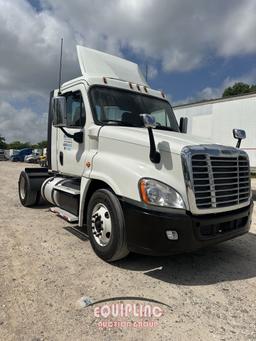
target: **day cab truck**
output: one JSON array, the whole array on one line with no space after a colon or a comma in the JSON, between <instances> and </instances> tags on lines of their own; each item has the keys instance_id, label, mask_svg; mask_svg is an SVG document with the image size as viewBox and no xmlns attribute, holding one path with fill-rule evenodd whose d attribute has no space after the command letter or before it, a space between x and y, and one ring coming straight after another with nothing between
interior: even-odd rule
<instances>
[{"instance_id":1,"label":"day cab truck","mask_svg":"<svg viewBox=\"0 0 256 341\"><path fill-rule=\"evenodd\" d=\"M171 106L163 93L149 87L137 65L127 60L84 47L78 45L77 50L82 76L69 81L50 93L48 128L48 168L27 168L21 172L19 180L19 196L22 204L29 207L37 204L41 197L53 205L52 210L68 221L84 228L93 249L97 255L106 261L113 261L123 258L130 252L154 255L167 255L186 252L228 240L244 234L249 231L253 206L251 192L249 163L247 153L238 148L214 144L210 141L186 134L186 120L183 118L178 125ZM233 135L239 139L238 146L245 132L236 129Z\"/></svg>"}]
</instances>

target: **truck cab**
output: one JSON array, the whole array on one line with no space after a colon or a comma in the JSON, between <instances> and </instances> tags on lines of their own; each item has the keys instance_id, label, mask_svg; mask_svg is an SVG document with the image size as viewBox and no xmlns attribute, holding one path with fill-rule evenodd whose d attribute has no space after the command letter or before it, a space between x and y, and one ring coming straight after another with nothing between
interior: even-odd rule
<instances>
[{"instance_id":1,"label":"truck cab","mask_svg":"<svg viewBox=\"0 0 256 341\"><path fill-rule=\"evenodd\" d=\"M21 203L25 206L37 205L41 197L53 205L52 211L68 221L84 227L95 253L107 262L123 258L130 252L155 255L167 255L190 251L236 237L248 232L251 221L252 208L249 159L246 153L238 148L216 144L211 141L186 134L185 119L178 124L170 104L163 92L150 88L137 65L129 61L78 45L77 50L82 76L67 82L50 93L48 128L48 168L27 168L21 173L19 181L19 195Z\"/></svg>"}]
</instances>

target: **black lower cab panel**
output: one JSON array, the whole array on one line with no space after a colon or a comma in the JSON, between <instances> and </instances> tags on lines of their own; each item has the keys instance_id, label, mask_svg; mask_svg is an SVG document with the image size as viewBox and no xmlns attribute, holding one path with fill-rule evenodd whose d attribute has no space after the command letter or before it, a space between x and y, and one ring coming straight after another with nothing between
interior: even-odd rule
<instances>
[{"instance_id":1,"label":"black lower cab panel","mask_svg":"<svg viewBox=\"0 0 256 341\"><path fill-rule=\"evenodd\" d=\"M155 255L168 255L192 251L204 247L222 242L244 234L248 232L251 222L251 218L253 207L253 203L241 209L214 214L200 215L195 216L185 210L171 209L167 212L160 212L132 204L124 200L121 200L125 219L128 247L131 251L144 254ZM177 238L176 240L171 240L167 238L167 231L175 231Z\"/></svg>"}]
</instances>

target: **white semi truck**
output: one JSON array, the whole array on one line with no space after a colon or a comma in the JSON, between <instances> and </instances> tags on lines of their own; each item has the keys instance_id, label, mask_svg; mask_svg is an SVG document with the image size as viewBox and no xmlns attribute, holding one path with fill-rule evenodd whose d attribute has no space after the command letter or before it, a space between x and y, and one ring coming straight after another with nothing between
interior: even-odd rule
<instances>
[{"instance_id":1,"label":"white semi truck","mask_svg":"<svg viewBox=\"0 0 256 341\"><path fill-rule=\"evenodd\" d=\"M68 221L85 228L93 249L98 256L107 261L113 261L125 257L130 251L144 254L159 255L167 255L189 251L220 242L242 235L249 230L253 206L251 196L249 165L247 153L237 148L214 144L210 141L186 134L186 120L182 119L178 125L171 106L161 91L150 89L137 65L129 61L78 45L77 50L82 76L64 83L60 88L52 91L50 97L48 127L48 168L27 168L21 172L19 180L19 195L21 203L25 206L35 206L41 197L53 205L52 210ZM243 137L243 131L235 130L234 135L240 142Z\"/></svg>"}]
</instances>

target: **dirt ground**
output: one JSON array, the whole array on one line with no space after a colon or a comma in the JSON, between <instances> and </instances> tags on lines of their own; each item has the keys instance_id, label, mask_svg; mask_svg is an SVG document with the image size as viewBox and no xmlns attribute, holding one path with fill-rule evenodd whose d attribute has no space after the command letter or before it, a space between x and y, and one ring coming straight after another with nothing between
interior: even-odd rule
<instances>
[{"instance_id":1,"label":"dirt ground","mask_svg":"<svg viewBox=\"0 0 256 341\"><path fill-rule=\"evenodd\" d=\"M250 232L246 235L211 248L184 255L158 258L135 255L131 255L126 259L110 265L95 256L88 242L82 233L78 233L67 223L49 212L49 207L23 208L19 202L17 191L17 183L20 170L26 165L18 163L0 162L0 340L9 340L126 340L256 340L256 216L254 212L254 219ZM163 315L154 319L155 327L139 326L100 328L102 321L107 319L94 316L95 306L83 307L81 298L88 298L93 302L104 299L128 296L144 297L166 303L170 307L162 306Z\"/></svg>"}]
</instances>

